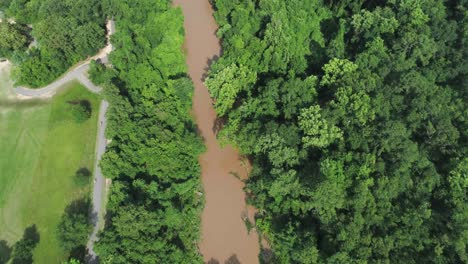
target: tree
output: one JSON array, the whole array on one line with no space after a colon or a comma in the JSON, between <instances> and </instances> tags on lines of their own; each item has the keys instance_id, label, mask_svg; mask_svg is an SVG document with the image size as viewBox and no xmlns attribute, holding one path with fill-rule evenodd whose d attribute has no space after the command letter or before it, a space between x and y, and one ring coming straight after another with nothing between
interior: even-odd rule
<instances>
[{"instance_id":1,"label":"tree","mask_svg":"<svg viewBox=\"0 0 468 264\"><path fill-rule=\"evenodd\" d=\"M12 264L28 264L33 263L33 251L40 239L40 236L35 225L33 225L25 229L22 239L16 242L13 249L12 257Z\"/></svg>"},{"instance_id":2,"label":"tree","mask_svg":"<svg viewBox=\"0 0 468 264\"><path fill-rule=\"evenodd\" d=\"M85 121L91 117L91 111L92 111L90 102L86 100L81 100L77 101L69 102L71 104L71 108L72 116L75 122L80 123Z\"/></svg>"},{"instance_id":3,"label":"tree","mask_svg":"<svg viewBox=\"0 0 468 264\"><path fill-rule=\"evenodd\" d=\"M422 262L453 263L466 263L466 228L462 194L466 195L463 185L464 160L467 155L468 124L466 118L466 61L464 26L466 9L460 1L449 3L434 0L377 2L367 1L237 1L215 0L216 18L220 27L218 34L222 38L223 55L211 68L207 84L225 123L219 135L238 146L252 160L254 168L247 183L251 201L259 210L256 227L267 237L277 263L418 263ZM256 74L245 91L239 88L237 77L220 77L232 65L243 65Z\"/></svg>"},{"instance_id":4,"label":"tree","mask_svg":"<svg viewBox=\"0 0 468 264\"><path fill-rule=\"evenodd\" d=\"M192 100L193 84L187 76L185 60L181 46L183 42L183 19L181 11L172 7L167 0L148 0L138 1L120 0L108 2L109 12L115 15L118 34L111 38L114 50L110 57L113 69L104 69L104 65L95 64L91 66L93 78L103 83L105 99L110 103L107 115L107 137L112 138L100 163L104 175L112 179L112 183L107 208L107 222L94 248L103 263L203 263L196 244L199 239L199 217L203 203L196 194L200 189L200 170L197 158L204 149L201 139L198 137L190 112Z\"/></svg>"},{"instance_id":5,"label":"tree","mask_svg":"<svg viewBox=\"0 0 468 264\"><path fill-rule=\"evenodd\" d=\"M217 98L215 105L218 115L223 116L233 105L238 94L242 91L249 91L249 85L254 83L256 79L256 73L251 71L246 66L240 66L233 64L222 70L216 74L214 78L208 78L205 83L210 91Z\"/></svg>"},{"instance_id":6,"label":"tree","mask_svg":"<svg viewBox=\"0 0 468 264\"><path fill-rule=\"evenodd\" d=\"M325 147L331 144L337 139L342 138L342 133L339 128L331 124L322 118L320 111L320 107L316 105L309 108L302 110L299 119L299 125L304 132L304 136L302 139L305 147L311 146L320 147Z\"/></svg>"},{"instance_id":7,"label":"tree","mask_svg":"<svg viewBox=\"0 0 468 264\"><path fill-rule=\"evenodd\" d=\"M13 0L5 4L7 7L5 11L7 18L13 18L17 23L8 30L0 28L0 35L6 31L0 41L0 56L11 56L11 50L25 51L30 41L28 32L29 28L23 25L32 25L32 34L37 42L37 47L22 55L23 57L13 61L18 67L17 84L24 85L34 88L46 85L56 79L75 63L97 53L97 51L105 45L105 16L101 7L101 1L91 0L74 1L60 0Z\"/></svg>"},{"instance_id":8,"label":"tree","mask_svg":"<svg viewBox=\"0 0 468 264\"><path fill-rule=\"evenodd\" d=\"M85 200L76 200L67 206L59 224L57 232L58 238L60 242L61 247L65 250L70 251L81 246L86 245L92 226L89 220L88 212L89 208L89 202Z\"/></svg>"},{"instance_id":9,"label":"tree","mask_svg":"<svg viewBox=\"0 0 468 264\"><path fill-rule=\"evenodd\" d=\"M0 22L0 57L4 57L9 58L11 57L13 52L18 52L25 51L30 42L27 34L28 30L26 26L19 24L15 24L4 21L2 22Z\"/></svg>"}]
</instances>

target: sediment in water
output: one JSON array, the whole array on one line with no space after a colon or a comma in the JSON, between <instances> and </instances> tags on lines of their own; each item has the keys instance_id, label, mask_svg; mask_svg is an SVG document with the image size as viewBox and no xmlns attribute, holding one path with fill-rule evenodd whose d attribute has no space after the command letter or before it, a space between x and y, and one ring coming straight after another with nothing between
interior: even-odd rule
<instances>
[{"instance_id":1,"label":"sediment in water","mask_svg":"<svg viewBox=\"0 0 468 264\"><path fill-rule=\"evenodd\" d=\"M184 46L187 53L187 61L189 74L193 81L195 89L193 99L193 112L197 125L208 150L199 159L202 172L202 179L205 196L205 207L203 211L201 221L202 235L199 247L205 261L216 260L223 264L227 259L245 264L258 263L259 243L257 234L253 231L248 233L244 219L248 218L253 221L253 210L247 206L245 200L244 183L234 175L242 179L248 177L248 166L242 165L239 153L230 146L221 148L216 138L216 131L215 127L216 115L211 98L203 82L203 77L209 67L209 63L220 55L221 48L215 33L218 28L213 17L213 11L208 0L174 0L174 4L182 8L185 19L185 25L186 37Z\"/></svg>"}]
</instances>

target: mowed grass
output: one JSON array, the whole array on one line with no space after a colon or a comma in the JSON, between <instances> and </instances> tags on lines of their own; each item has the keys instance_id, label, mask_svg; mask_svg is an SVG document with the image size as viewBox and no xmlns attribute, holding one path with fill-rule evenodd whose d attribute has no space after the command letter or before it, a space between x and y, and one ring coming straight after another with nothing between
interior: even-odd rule
<instances>
[{"instance_id":1,"label":"mowed grass","mask_svg":"<svg viewBox=\"0 0 468 264\"><path fill-rule=\"evenodd\" d=\"M20 102L6 106L0 105L0 240L6 240L10 246L20 239L25 229L35 223L41 238L34 252L34 263L60 263L67 259L67 253L60 248L56 235L57 226L66 206L76 199L90 195L90 184L80 186L75 179L76 171L81 168L86 168L93 171L98 112L100 100L97 95L91 93L78 83L71 83L51 100L43 102L28 103ZM69 110L70 106L69 101L86 99L90 101L92 106L92 117L84 122L79 124L74 121Z\"/></svg>"}]
</instances>

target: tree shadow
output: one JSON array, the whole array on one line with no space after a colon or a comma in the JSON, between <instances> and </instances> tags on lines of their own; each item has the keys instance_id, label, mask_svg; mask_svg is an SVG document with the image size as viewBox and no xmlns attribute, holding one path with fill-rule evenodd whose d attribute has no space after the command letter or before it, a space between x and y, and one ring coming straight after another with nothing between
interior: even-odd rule
<instances>
[{"instance_id":1,"label":"tree shadow","mask_svg":"<svg viewBox=\"0 0 468 264\"><path fill-rule=\"evenodd\" d=\"M262 264L271 264L275 263L275 256L272 250L268 248L262 248L260 254L260 260Z\"/></svg>"},{"instance_id":2,"label":"tree shadow","mask_svg":"<svg viewBox=\"0 0 468 264\"><path fill-rule=\"evenodd\" d=\"M83 198L72 201L65 209L65 213L69 215L80 214L88 214L89 210L89 206L90 204L89 199Z\"/></svg>"},{"instance_id":3,"label":"tree shadow","mask_svg":"<svg viewBox=\"0 0 468 264\"><path fill-rule=\"evenodd\" d=\"M80 261L81 263L85 263L87 256L87 251L86 246L82 245L71 250L70 253L69 260L73 258L74 259Z\"/></svg>"},{"instance_id":4,"label":"tree shadow","mask_svg":"<svg viewBox=\"0 0 468 264\"><path fill-rule=\"evenodd\" d=\"M76 176L81 177L87 177L91 176L91 172L88 168L84 167L79 168L76 172Z\"/></svg>"},{"instance_id":5,"label":"tree shadow","mask_svg":"<svg viewBox=\"0 0 468 264\"><path fill-rule=\"evenodd\" d=\"M221 263L217 260L213 258L212 258L207 262L205 263L208 264L219 264Z\"/></svg>"},{"instance_id":6,"label":"tree shadow","mask_svg":"<svg viewBox=\"0 0 468 264\"><path fill-rule=\"evenodd\" d=\"M92 113L92 107L90 101L86 99L82 99L78 100L71 100L66 102L71 105L71 109L72 116L75 120L76 122L80 123L85 121L91 117Z\"/></svg>"},{"instance_id":7,"label":"tree shadow","mask_svg":"<svg viewBox=\"0 0 468 264\"><path fill-rule=\"evenodd\" d=\"M241 263L238 259L236 254L234 254L228 258L224 263L225 264L241 264Z\"/></svg>"},{"instance_id":8,"label":"tree shadow","mask_svg":"<svg viewBox=\"0 0 468 264\"><path fill-rule=\"evenodd\" d=\"M27 240L34 244L35 246L40 240L40 236L37 230L37 228L35 224L33 224L33 225L25 229L23 236L23 240Z\"/></svg>"},{"instance_id":9,"label":"tree shadow","mask_svg":"<svg viewBox=\"0 0 468 264\"><path fill-rule=\"evenodd\" d=\"M35 247L36 247L40 240L40 236L38 232L35 224L25 229L22 239L15 243L13 250L12 258L12 264L29 264L33 263L33 251Z\"/></svg>"},{"instance_id":10,"label":"tree shadow","mask_svg":"<svg viewBox=\"0 0 468 264\"><path fill-rule=\"evenodd\" d=\"M224 260L224 264L241 264L241 263L238 259L236 254L232 254L225 262ZM216 259L212 258L205 264L220 264L220 261Z\"/></svg>"},{"instance_id":11,"label":"tree shadow","mask_svg":"<svg viewBox=\"0 0 468 264\"><path fill-rule=\"evenodd\" d=\"M226 118L218 117L217 116L213 124L212 130L215 135L219 134L218 133L223 127L226 121Z\"/></svg>"},{"instance_id":12,"label":"tree shadow","mask_svg":"<svg viewBox=\"0 0 468 264\"><path fill-rule=\"evenodd\" d=\"M214 55L213 57L207 60L206 67L204 69L204 74L202 76L201 80L203 83L208 76L209 71L211 67L211 65L219 59L219 57L218 55Z\"/></svg>"},{"instance_id":13,"label":"tree shadow","mask_svg":"<svg viewBox=\"0 0 468 264\"><path fill-rule=\"evenodd\" d=\"M0 264L5 264L9 261L12 251L12 246L11 248L5 240L0 240Z\"/></svg>"},{"instance_id":14,"label":"tree shadow","mask_svg":"<svg viewBox=\"0 0 468 264\"><path fill-rule=\"evenodd\" d=\"M82 167L77 170L75 174L75 177L73 178L75 183L78 187L82 187L87 186L90 182L90 177L92 174L90 170L88 168Z\"/></svg>"},{"instance_id":15,"label":"tree shadow","mask_svg":"<svg viewBox=\"0 0 468 264\"><path fill-rule=\"evenodd\" d=\"M85 258L85 259L84 263L93 264L97 264L101 263L99 261L99 257L97 256L92 256L89 254L87 254Z\"/></svg>"}]
</instances>

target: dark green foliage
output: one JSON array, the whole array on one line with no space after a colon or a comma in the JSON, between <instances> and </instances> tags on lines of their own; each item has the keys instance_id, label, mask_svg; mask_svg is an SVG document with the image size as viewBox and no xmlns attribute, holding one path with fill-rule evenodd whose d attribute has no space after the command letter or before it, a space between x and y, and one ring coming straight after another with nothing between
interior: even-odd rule
<instances>
[{"instance_id":1,"label":"dark green foliage","mask_svg":"<svg viewBox=\"0 0 468 264\"><path fill-rule=\"evenodd\" d=\"M75 122L80 123L85 121L91 117L91 115L92 111L90 102L87 100L79 100L75 101L72 101L68 102L70 105L70 110L73 118Z\"/></svg>"},{"instance_id":2,"label":"dark green foliage","mask_svg":"<svg viewBox=\"0 0 468 264\"><path fill-rule=\"evenodd\" d=\"M55 0L12 0L5 13L19 23L24 24L31 24L33 28L32 34L38 43L38 48L30 50L27 55L18 60L19 68L16 78L18 84L34 87L44 86L63 74L70 66L94 54L105 45L105 17L99 0L81 0L77 1Z\"/></svg>"},{"instance_id":3,"label":"dark green foliage","mask_svg":"<svg viewBox=\"0 0 468 264\"><path fill-rule=\"evenodd\" d=\"M13 251L11 258L12 259L11 264L33 264L33 251L40 239L40 236L35 225L33 225L25 229L22 239L21 239L15 243Z\"/></svg>"},{"instance_id":4,"label":"dark green foliage","mask_svg":"<svg viewBox=\"0 0 468 264\"><path fill-rule=\"evenodd\" d=\"M183 43L183 18L180 10L171 8L169 0L143 0L139 1L125 0L106 1L108 12L114 15L116 22L116 34L111 38L115 49L110 56L113 78L95 76L98 82L104 79L105 95L110 104L107 116L108 120L107 137L112 139L100 164L104 175L111 178L112 182L107 210L107 223L95 248L102 262L117 263L203 263L196 246L199 236L199 216L202 204L196 193L200 188L198 157L203 150L202 142L195 133L195 127L190 115L192 87L191 81L186 77L185 60L181 47ZM110 70L96 63L92 74L106 74Z\"/></svg>"},{"instance_id":5,"label":"dark green foliage","mask_svg":"<svg viewBox=\"0 0 468 264\"><path fill-rule=\"evenodd\" d=\"M6 264L10 258L12 250L12 249L5 240L0 240L0 264Z\"/></svg>"},{"instance_id":6,"label":"dark green foliage","mask_svg":"<svg viewBox=\"0 0 468 264\"><path fill-rule=\"evenodd\" d=\"M467 193L468 117L466 26L466 1L403 0L387 1L235 0L213 0L220 29L217 34L223 39L223 55L213 66L206 84L214 97L218 114L228 118L220 137L238 145L242 152L252 157L254 168L247 185L252 194L251 202L259 208L258 229L267 236L277 263L467 263L468 219L466 205Z\"/></svg>"},{"instance_id":7,"label":"dark green foliage","mask_svg":"<svg viewBox=\"0 0 468 264\"><path fill-rule=\"evenodd\" d=\"M59 224L57 232L58 237L61 246L64 250L69 251L85 246L92 228L92 226L89 220L88 212L90 207L90 204L88 200L81 199L73 202L67 206Z\"/></svg>"}]
</instances>

